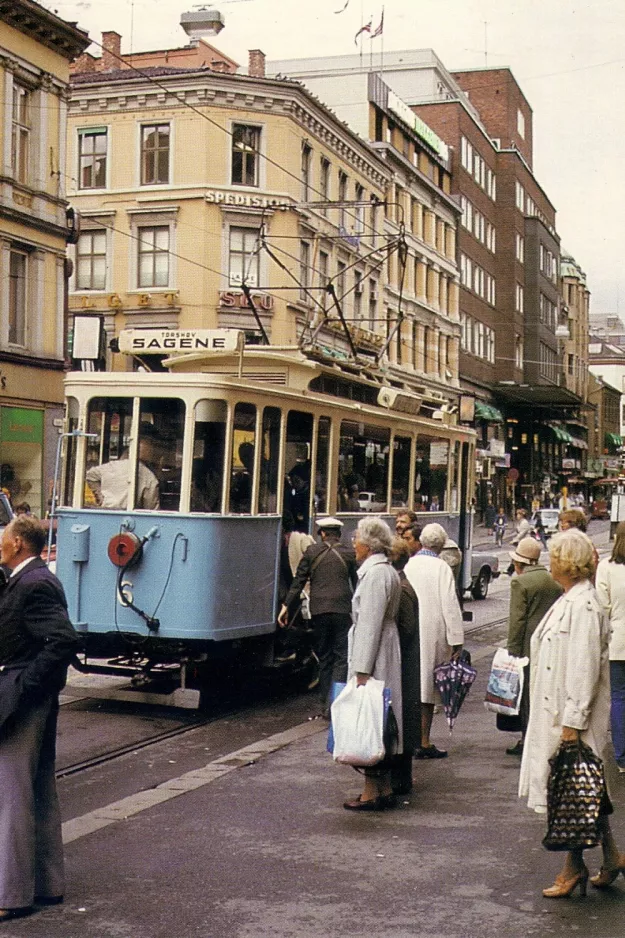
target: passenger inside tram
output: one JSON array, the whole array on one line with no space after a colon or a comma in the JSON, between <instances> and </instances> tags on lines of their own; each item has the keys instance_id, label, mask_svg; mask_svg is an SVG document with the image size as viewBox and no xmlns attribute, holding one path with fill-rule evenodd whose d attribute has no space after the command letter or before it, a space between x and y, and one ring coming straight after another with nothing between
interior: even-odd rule
<instances>
[{"instance_id":1,"label":"passenger inside tram","mask_svg":"<svg viewBox=\"0 0 625 938\"><path fill-rule=\"evenodd\" d=\"M127 508L129 483L131 470L129 458L129 447L125 446L119 458L90 468L86 475L86 481L94 496L97 506L101 508L123 510ZM135 507L154 511L160 507L160 492L159 481L148 464L158 462L156 432L150 423L141 424Z\"/></svg>"}]
</instances>

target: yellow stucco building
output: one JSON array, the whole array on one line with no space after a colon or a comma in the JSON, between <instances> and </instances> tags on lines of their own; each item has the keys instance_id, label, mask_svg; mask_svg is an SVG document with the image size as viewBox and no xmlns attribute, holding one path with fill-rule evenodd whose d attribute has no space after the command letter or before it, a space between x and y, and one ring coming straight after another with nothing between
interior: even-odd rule
<instances>
[{"instance_id":1,"label":"yellow stucco building","mask_svg":"<svg viewBox=\"0 0 625 938\"><path fill-rule=\"evenodd\" d=\"M86 34L30 0L15 0L0 7L0 83L1 87L0 150L2 169L0 188L0 448L1 482L15 502L26 500L37 515L44 512L49 498L58 433L57 424L62 418L65 317L65 245L73 222L66 200L65 158L69 65L90 43Z\"/></svg>"},{"instance_id":2,"label":"yellow stucco building","mask_svg":"<svg viewBox=\"0 0 625 938\"><path fill-rule=\"evenodd\" d=\"M329 354L348 358L357 349L361 361L373 361L389 344L384 365L437 402L457 387L457 311L452 307L457 281L454 241L457 207L442 204L431 240L443 281L432 304L448 331L442 340L436 328L436 353L423 354L424 340L412 323L415 268L410 200L407 225L399 224L398 200L407 199L396 164L357 134L297 81L265 78L263 53L251 51L247 75L203 40L179 50L121 55L119 35L104 32L102 59L83 56L73 74L69 114L68 171L73 178L71 201L80 214L81 229L70 288L70 311L102 316L108 340L124 328L236 328L244 330L248 342L261 341L263 329L273 344L315 344ZM107 367L123 370L134 367L128 357L108 354ZM409 269L403 294L399 282L401 239ZM410 315L410 326L396 327L399 307ZM244 294L243 282L250 288L262 329ZM406 357L399 347L420 348ZM441 187L438 203L449 199ZM349 328L350 339L340 318L342 313Z\"/></svg>"}]
</instances>

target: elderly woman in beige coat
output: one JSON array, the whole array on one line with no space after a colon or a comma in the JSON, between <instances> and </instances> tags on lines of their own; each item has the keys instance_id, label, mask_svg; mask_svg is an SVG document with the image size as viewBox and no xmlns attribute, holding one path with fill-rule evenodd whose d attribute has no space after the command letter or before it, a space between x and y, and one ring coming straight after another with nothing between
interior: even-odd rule
<instances>
[{"instance_id":1,"label":"elderly woman in beige coat","mask_svg":"<svg viewBox=\"0 0 625 938\"><path fill-rule=\"evenodd\" d=\"M392 535L389 527L382 519L372 517L360 519L354 538L358 581L352 602L353 623L348 640L348 680L355 675L358 685L366 684L371 676L381 681L390 688L393 712L398 726L398 753L402 753L402 685L400 641L396 622L400 604L401 588L399 577L389 560L392 544ZM358 798L344 803L344 809L355 811L376 811L395 806L391 777L392 761L390 753L381 763L365 770L364 790Z\"/></svg>"},{"instance_id":2,"label":"elderly woman in beige coat","mask_svg":"<svg viewBox=\"0 0 625 938\"><path fill-rule=\"evenodd\" d=\"M464 634L461 609L459 605L454 577L449 565L439 557L447 540L447 533L440 524L432 523L423 528L420 539L421 549L406 563L405 574L418 597L420 616L421 718L421 744L414 756L420 759L437 759L446 757L448 753L431 743L430 735L435 703L440 697L435 689L433 671L436 666L449 660L451 655L460 651L464 640Z\"/></svg>"},{"instance_id":3,"label":"elderly woman in beige coat","mask_svg":"<svg viewBox=\"0 0 625 938\"><path fill-rule=\"evenodd\" d=\"M561 742L574 742L580 739L602 757L607 743L610 700L608 655L609 627L591 581L594 571L593 544L580 530L571 530L553 537L550 543L551 575L565 590L536 628L531 641L530 715L524 746L519 789L519 796L528 798L528 806L539 813L546 813L549 760L557 751ZM567 853L563 868L552 886L542 891L544 896L550 898L568 897L578 885L585 895L588 874L581 849ZM625 856L620 855L611 834L608 819L603 816L603 868L590 882L598 888L606 888L625 868Z\"/></svg>"}]
</instances>

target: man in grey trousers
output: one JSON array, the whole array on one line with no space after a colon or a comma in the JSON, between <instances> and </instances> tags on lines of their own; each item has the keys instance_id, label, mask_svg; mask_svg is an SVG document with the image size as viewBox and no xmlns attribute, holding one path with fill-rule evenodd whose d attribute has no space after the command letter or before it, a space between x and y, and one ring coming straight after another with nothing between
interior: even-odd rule
<instances>
[{"instance_id":1,"label":"man in grey trousers","mask_svg":"<svg viewBox=\"0 0 625 938\"><path fill-rule=\"evenodd\" d=\"M0 800L0 922L30 913L35 904L62 903L64 888L61 822L55 780L55 749L59 691L64 687L68 663L78 649L79 640L68 618L66 601L62 586L39 557L45 544L45 531L35 518L24 516L14 519L4 530L0 544L0 562L8 576L0 594L0 790L3 794Z\"/></svg>"}]
</instances>

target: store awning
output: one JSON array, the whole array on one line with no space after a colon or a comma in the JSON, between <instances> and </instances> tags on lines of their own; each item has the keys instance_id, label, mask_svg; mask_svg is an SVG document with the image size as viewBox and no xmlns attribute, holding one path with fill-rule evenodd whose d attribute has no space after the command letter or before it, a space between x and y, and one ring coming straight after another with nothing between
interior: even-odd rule
<instances>
[{"instance_id":1,"label":"store awning","mask_svg":"<svg viewBox=\"0 0 625 938\"><path fill-rule=\"evenodd\" d=\"M496 407L479 400L475 400L475 418L492 422L503 423L504 419L503 414Z\"/></svg>"},{"instance_id":2,"label":"store awning","mask_svg":"<svg viewBox=\"0 0 625 938\"><path fill-rule=\"evenodd\" d=\"M606 445L610 445L616 447L620 447L623 445L623 441L622 437L618 434L609 432L606 432L605 437Z\"/></svg>"},{"instance_id":3,"label":"store awning","mask_svg":"<svg viewBox=\"0 0 625 938\"><path fill-rule=\"evenodd\" d=\"M573 443L573 438L570 433L562 427L555 425L549 425L554 434L556 438L559 442L570 444Z\"/></svg>"}]
</instances>

